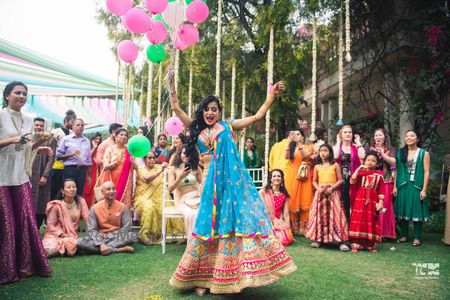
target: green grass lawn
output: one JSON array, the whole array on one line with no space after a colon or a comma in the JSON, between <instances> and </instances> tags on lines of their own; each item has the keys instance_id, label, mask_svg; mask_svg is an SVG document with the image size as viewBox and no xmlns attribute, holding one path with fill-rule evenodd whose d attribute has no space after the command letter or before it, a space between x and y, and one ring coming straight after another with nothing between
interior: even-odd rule
<instances>
[{"instance_id":1,"label":"green grass lawn","mask_svg":"<svg viewBox=\"0 0 450 300\"><path fill-rule=\"evenodd\" d=\"M380 253L372 254L367 252L351 253L343 253L332 247L313 249L309 248L309 243L304 237L298 238L295 244L287 248L289 253L294 259L298 267L296 272L268 286L244 290L241 294L233 296L220 296L207 294L203 299L268 299L272 300L287 299L450 299L450 248L440 242L441 234L433 234L425 233L422 247L412 247L410 243L401 244L387 243L378 246ZM116 254L108 257L96 256L78 256L71 258L55 258L50 260L54 275L50 278L32 277L9 285L0 285L0 299L189 299L198 299L191 290L182 292L172 288L168 282L184 250L185 245L168 245L166 255L161 255L161 246L146 246L135 244L136 254ZM440 263L438 279L429 279L426 275L416 278L416 269L413 263Z\"/></svg>"}]
</instances>

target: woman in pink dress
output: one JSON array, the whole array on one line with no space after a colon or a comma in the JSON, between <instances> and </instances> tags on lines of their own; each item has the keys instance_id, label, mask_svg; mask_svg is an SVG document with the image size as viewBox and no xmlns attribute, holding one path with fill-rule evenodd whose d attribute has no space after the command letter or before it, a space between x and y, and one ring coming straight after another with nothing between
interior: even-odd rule
<instances>
[{"instance_id":1,"label":"woman in pink dress","mask_svg":"<svg viewBox=\"0 0 450 300\"><path fill-rule=\"evenodd\" d=\"M378 163L375 170L384 177L384 189L385 187L384 195L383 210L379 217L381 236L383 238L396 239L394 210L393 203L393 194L394 180L396 165L395 151L391 148L389 136L385 130L381 128L375 129L375 131L370 150L378 154Z\"/></svg>"},{"instance_id":2,"label":"woman in pink dress","mask_svg":"<svg viewBox=\"0 0 450 300\"><path fill-rule=\"evenodd\" d=\"M47 221L46 231L43 240L43 244L47 257L67 255L72 257L75 253L77 248L77 231L81 218L86 224L88 219L89 210L85 200L76 194L77 190L76 182L72 179L67 178L64 182L63 187L60 192L61 199L50 201L47 205L46 209Z\"/></svg>"},{"instance_id":3,"label":"woman in pink dress","mask_svg":"<svg viewBox=\"0 0 450 300\"><path fill-rule=\"evenodd\" d=\"M279 169L273 169L269 175L269 181L265 187L259 191L259 193L263 200L271 220L276 236L283 246L288 246L292 244L294 240L290 226L289 212L288 205L289 195L284 184L284 173Z\"/></svg>"}]
</instances>

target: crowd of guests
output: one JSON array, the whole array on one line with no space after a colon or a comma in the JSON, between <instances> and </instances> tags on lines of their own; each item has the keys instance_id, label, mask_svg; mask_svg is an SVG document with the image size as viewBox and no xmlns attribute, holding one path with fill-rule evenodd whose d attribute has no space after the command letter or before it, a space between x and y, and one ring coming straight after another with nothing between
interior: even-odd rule
<instances>
[{"instance_id":1,"label":"crowd of guests","mask_svg":"<svg viewBox=\"0 0 450 300\"><path fill-rule=\"evenodd\" d=\"M419 138L415 130L408 130L404 138L405 146L396 152L390 142L388 133L383 129L376 129L370 142L363 146L360 136L353 133L351 126L345 125L339 131L336 143L332 146L326 142L326 135L320 134L317 141L307 144L303 129L291 130L286 138L273 146L270 155L270 167L272 171L267 185L262 195L270 211L278 212L275 216L271 213L275 230L280 232L279 238L285 245L292 242L292 235L303 235L312 241L311 247L317 248L326 243L337 243L341 251L358 251L364 249L376 253L375 243L380 243L384 240L395 239L399 243L408 242L408 229L412 221L414 229L413 246L420 246L423 222L428 220L430 216L427 198L427 188L429 180L430 158L429 153L418 146ZM285 177L284 184L273 190L274 180ZM400 235L396 235L396 224L401 228ZM277 196L282 190L283 197ZM285 225L290 223L290 229Z\"/></svg>"},{"instance_id":2,"label":"crowd of guests","mask_svg":"<svg viewBox=\"0 0 450 300\"><path fill-rule=\"evenodd\" d=\"M127 150L129 132L118 123L110 124L108 137L103 141L101 134L94 134L89 140L84 134L84 121L71 110L67 112L60 128L47 132L45 120L39 117L33 120L20 112L27 99L27 87L21 82L12 82L6 86L3 94L6 107L0 111L0 234L0 283L15 281L34 273L46 276L52 273L46 257L87 253L131 253L135 251L130 245L137 240L131 229L133 220L140 223L138 239L147 246L161 242L161 225L162 213L178 213L184 215L184 220L169 220L166 231L176 234L183 232L190 243L199 211L200 201L211 157L192 150L184 133L171 137L171 146L167 135L161 134L157 137L158 144L143 158L133 158ZM290 131L287 137L273 146L270 155L270 172L267 183L259 191L277 238L285 246L292 244L296 235L303 235L312 241L311 247L317 248L326 243L337 243L341 251L366 249L376 253L375 243L396 238L395 225L396 218L402 230L397 242L407 242L409 222L413 221L414 229L413 246L421 246L422 223L429 218L426 192L429 179L430 158L428 152L418 147L419 137L412 129L406 133L404 147L395 153L385 129L376 129L370 144L365 147L349 125L342 126L334 146L327 144L326 131L318 132L318 140L308 144L306 135L307 127L303 121L302 128ZM253 138L249 137L245 141L245 151L242 159L246 168L259 168L262 164ZM162 201L164 174L167 174L167 192L175 201L175 205L164 207ZM81 220L86 224L88 235L78 237ZM42 242L38 230L45 223L45 232ZM148 135L147 127L140 127L137 134ZM199 135L198 140L207 143L208 137Z\"/></svg>"},{"instance_id":3,"label":"crowd of guests","mask_svg":"<svg viewBox=\"0 0 450 300\"><path fill-rule=\"evenodd\" d=\"M71 256L77 253L99 253L106 255L115 252L134 252L130 245L137 240L131 231L132 220L140 220L141 226L138 236L144 244L157 244L161 238L161 197L163 186L163 170L171 163L173 169L169 190L180 197L179 204L170 208L179 210L186 218L185 229L181 220L169 222L168 231L177 234L192 231L198 206L193 199L201 181L201 172L198 168L198 157L193 157L189 167L196 178L190 182L192 176L186 172L178 172L191 158L180 151L187 139L182 134L172 137L172 146L168 146L166 134L158 136L158 145L143 158L132 158L127 150L128 132L120 124L114 123L110 125L108 137L103 141L101 134L96 133L89 140L84 134L84 121L71 110L67 111L60 127L47 132L46 120L38 116L34 120L20 112L27 100L28 87L20 82L10 82L3 91L4 106L0 113L0 222L0 283L10 282L35 274L47 276L52 272L46 257L66 255ZM87 228L87 236L78 237L81 220ZM148 134L148 128L140 127L137 134ZM43 224L46 231L41 241L39 230Z\"/></svg>"}]
</instances>

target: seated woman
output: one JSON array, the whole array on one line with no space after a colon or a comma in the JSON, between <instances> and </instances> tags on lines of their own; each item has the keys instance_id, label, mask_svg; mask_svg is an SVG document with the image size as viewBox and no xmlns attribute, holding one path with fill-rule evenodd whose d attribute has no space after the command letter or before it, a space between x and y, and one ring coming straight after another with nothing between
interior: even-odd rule
<instances>
[{"instance_id":1,"label":"seated woman","mask_svg":"<svg viewBox=\"0 0 450 300\"><path fill-rule=\"evenodd\" d=\"M294 240L290 226L288 203L289 195L284 184L284 173L279 169L273 169L269 175L269 181L265 187L259 191L259 193L263 200L271 220L276 236L283 246L288 246L292 244Z\"/></svg>"},{"instance_id":2,"label":"seated woman","mask_svg":"<svg viewBox=\"0 0 450 300\"><path fill-rule=\"evenodd\" d=\"M147 245L151 245L158 244L161 238L162 218L162 213L161 202L163 191L163 174L164 170L167 166L167 163L157 164L157 157L154 151L150 151L144 159L145 163L145 166L138 169L136 190L134 196L133 203L137 213L140 217L141 227L139 233L139 238L141 242ZM176 234L182 231L182 226L180 220L168 220L167 231Z\"/></svg>"},{"instance_id":3,"label":"seated woman","mask_svg":"<svg viewBox=\"0 0 450 300\"><path fill-rule=\"evenodd\" d=\"M173 166L173 162L175 158L177 153L181 152L181 149L184 143L185 145L187 141L186 138L186 136L182 133L180 133L180 134L172 136L172 145L168 151L168 158L169 166Z\"/></svg>"},{"instance_id":4,"label":"seated woman","mask_svg":"<svg viewBox=\"0 0 450 300\"><path fill-rule=\"evenodd\" d=\"M200 202L199 185L202 180L202 171L198 168L199 158L198 152L194 149L189 150L188 145L183 145L180 152L174 159L174 168L169 169L169 178L168 191L174 193L177 208L183 213L184 217L185 230L189 244L189 242L192 237L192 233L195 223Z\"/></svg>"},{"instance_id":5,"label":"seated woman","mask_svg":"<svg viewBox=\"0 0 450 300\"><path fill-rule=\"evenodd\" d=\"M64 181L63 186L60 192L60 199L51 201L46 205L47 226L43 240L43 244L47 257L64 255L65 253L69 256L73 256L77 249L77 231L81 218L87 225L87 219L89 214L89 210L85 200L81 197L77 195L77 189L76 182L72 179L69 178Z\"/></svg>"}]
</instances>

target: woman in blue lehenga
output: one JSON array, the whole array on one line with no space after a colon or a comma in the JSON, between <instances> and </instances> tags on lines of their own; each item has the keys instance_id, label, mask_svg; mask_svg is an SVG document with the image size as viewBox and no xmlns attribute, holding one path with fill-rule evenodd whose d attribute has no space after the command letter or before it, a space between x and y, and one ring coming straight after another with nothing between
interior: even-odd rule
<instances>
[{"instance_id":1,"label":"woman in blue lehenga","mask_svg":"<svg viewBox=\"0 0 450 300\"><path fill-rule=\"evenodd\" d=\"M170 280L172 286L183 289L196 288L197 294L201 295L208 289L213 293L237 293L247 287L255 287L269 284L283 276L295 271L296 267L292 259L274 235L273 229L265 207L241 159L235 143L233 130L242 129L263 118L276 96L284 90L284 84L280 82L274 85L265 102L256 115L237 120L220 121L222 106L220 99L214 96L208 96L200 103L193 120L180 108L174 86L173 76L169 76L169 82L171 107L173 111L190 131L188 151L200 151L204 165L204 182L198 216L193 233L193 237L189 243L177 269Z\"/></svg>"}]
</instances>

